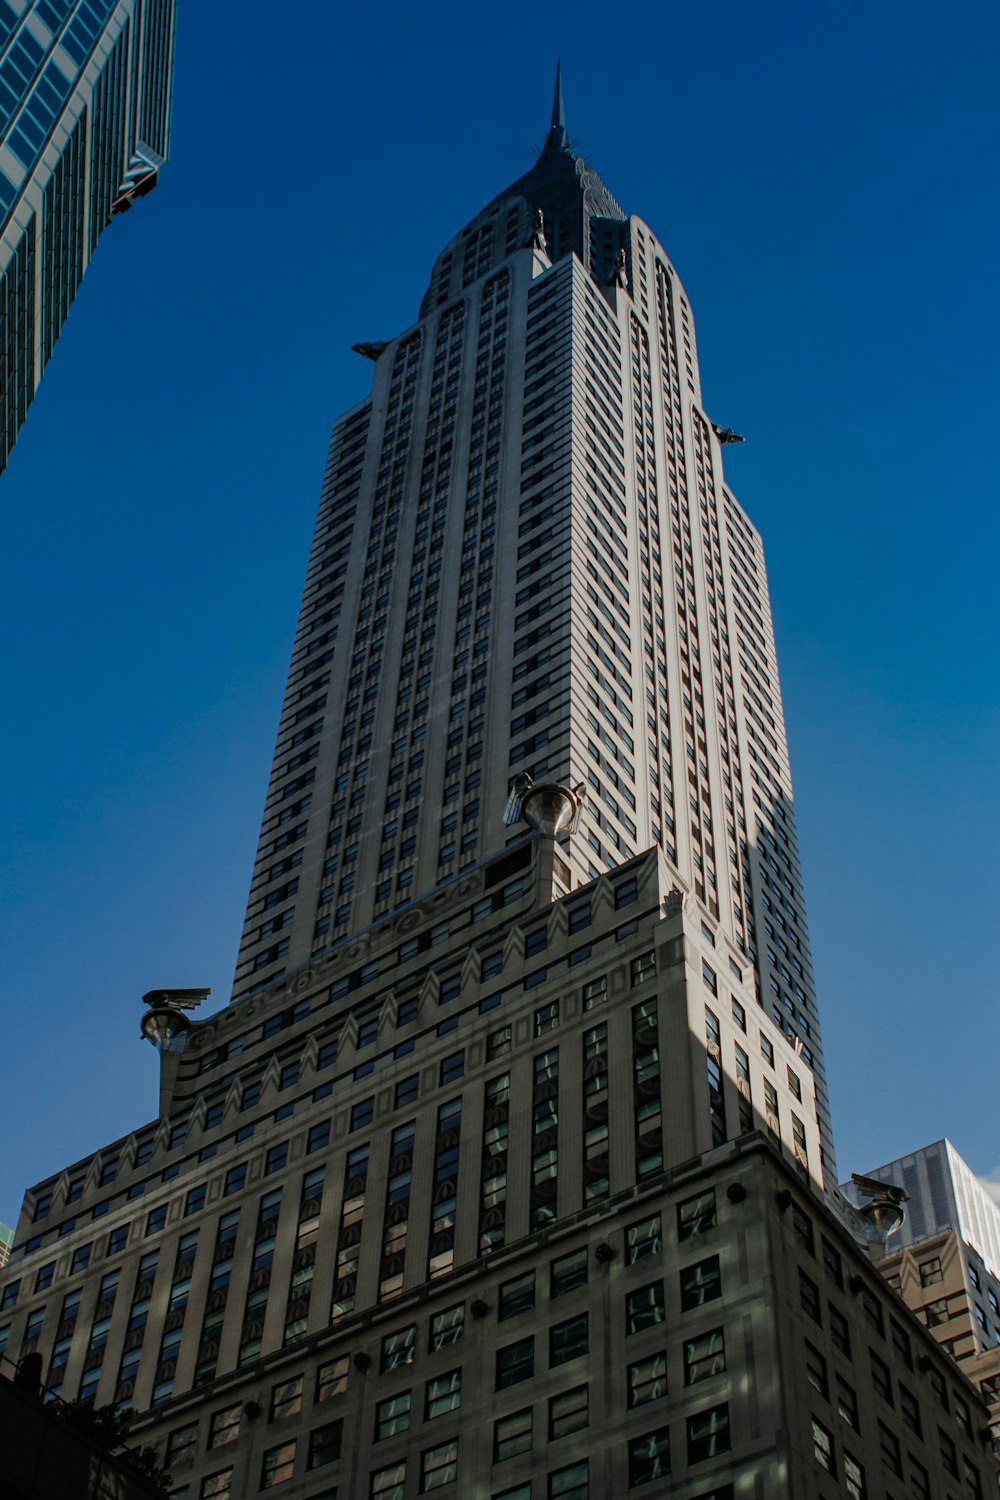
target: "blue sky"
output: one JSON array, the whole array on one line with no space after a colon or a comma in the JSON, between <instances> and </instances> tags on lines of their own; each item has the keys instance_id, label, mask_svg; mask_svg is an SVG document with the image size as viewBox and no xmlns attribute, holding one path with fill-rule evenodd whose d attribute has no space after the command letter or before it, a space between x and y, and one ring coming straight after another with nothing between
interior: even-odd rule
<instances>
[{"instance_id":1,"label":"blue sky","mask_svg":"<svg viewBox=\"0 0 1000 1500\"><path fill-rule=\"evenodd\" d=\"M749 441L727 453L727 477L765 536L841 1175L864 1169L946 1134L981 1175L998 1170L996 615L998 335L995 67L1000 11L989 3L812 6L726 0L711 7L559 7L345 6L310 0L281 13L257 0L180 3L172 156L158 189L105 235L1 485L3 657L3 1044L0 1073L8 1130L0 1173L0 1220L15 1218L24 1187L154 1116L157 1058L138 1038L141 993L156 986L211 984L218 1004L227 998L329 428L368 388L370 366L349 351L353 341L394 335L413 322L435 254L471 214L528 166L547 126L555 57L562 53L570 133L623 204L651 223L675 261L695 312L705 404Z\"/></svg>"}]
</instances>

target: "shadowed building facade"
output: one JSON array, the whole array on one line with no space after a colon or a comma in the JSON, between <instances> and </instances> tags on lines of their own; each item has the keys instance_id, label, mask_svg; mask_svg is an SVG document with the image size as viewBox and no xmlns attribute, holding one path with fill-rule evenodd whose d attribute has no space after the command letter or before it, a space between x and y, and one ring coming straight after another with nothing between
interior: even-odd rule
<instances>
[{"instance_id":1,"label":"shadowed building facade","mask_svg":"<svg viewBox=\"0 0 1000 1500\"><path fill-rule=\"evenodd\" d=\"M135 1442L155 1444L184 1500L230 1500L275 1489L314 1500L404 1500L433 1491L503 1500L590 1500L627 1493L721 1500L985 1495L993 1470L981 1397L887 1287L858 1244L863 1223L836 1195L761 540L723 481L720 430L702 410L692 315L673 267L647 225L627 216L569 144L558 87L551 129L537 164L462 230L439 257L416 324L394 339L358 346L374 363L373 394L335 424L230 1005L198 1022L202 991L152 991L142 1026L161 1056L158 1119L30 1191L0 1303L0 1334L15 1354L38 1350L60 1394L132 1407Z\"/></svg>"},{"instance_id":2,"label":"shadowed building facade","mask_svg":"<svg viewBox=\"0 0 1000 1500\"><path fill-rule=\"evenodd\" d=\"M176 0L0 0L0 471L4 468L101 233L112 219L153 187L168 150Z\"/></svg>"}]
</instances>

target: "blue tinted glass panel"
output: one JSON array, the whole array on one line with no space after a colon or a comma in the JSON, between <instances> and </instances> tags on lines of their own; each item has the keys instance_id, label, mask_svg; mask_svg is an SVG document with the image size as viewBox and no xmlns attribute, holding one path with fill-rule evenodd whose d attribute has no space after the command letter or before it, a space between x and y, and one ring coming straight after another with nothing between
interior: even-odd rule
<instances>
[{"instance_id":1,"label":"blue tinted glass panel","mask_svg":"<svg viewBox=\"0 0 1000 1500\"><path fill-rule=\"evenodd\" d=\"M0 0L0 45L5 44L13 32L18 22L18 17L6 0Z\"/></svg>"},{"instance_id":2,"label":"blue tinted glass panel","mask_svg":"<svg viewBox=\"0 0 1000 1500\"><path fill-rule=\"evenodd\" d=\"M38 0L33 11L48 26L51 31L56 32L65 20L76 0Z\"/></svg>"},{"instance_id":3,"label":"blue tinted glass panel","mask_svg":"<svg viewBox=\"0 0 1000 1500\"><path fill-rule=\"evenodd\" d=\"M33 166L38 153L52 128L58 114L70 92L71 84L53 62L50 61L6 142L29 170Z\"/></svg>"},{"instance_id":4,"label":"blue tinted glass panel","mask_svg":"<svg viewBox=\"0 0 1000 1500\"><path fill-rule=\"evenodd\" d=\"M81 66L92 49L97 37L109 18L116 0L83 0L79 10L61 40L65 50Z\"/></svg>"},{"instance_id":5,"label":"blue tinted glass panel","mask_svg":"<svg viewBox=\"0 0 1000 1500\"><path fill-rule=\"evenodd\" d=\"M45 50L30 32L22 32L0 64L0 132L5 131L9 125L34 76Z\"/></svg>"}]
</instances>

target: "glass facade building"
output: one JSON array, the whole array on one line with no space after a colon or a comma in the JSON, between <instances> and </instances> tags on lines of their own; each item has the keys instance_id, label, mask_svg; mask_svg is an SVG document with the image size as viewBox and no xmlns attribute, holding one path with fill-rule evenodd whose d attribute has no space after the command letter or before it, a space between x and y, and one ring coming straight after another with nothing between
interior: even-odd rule
<instances>
[{"instance_id":1,"label":"glass facade building","mask_svg":"<svg viewBox=\"0 0 1000 1500\"><path fill-rule=\"evenodd\" d=\"M0 0L0 470L5 465L100 235L114 217L153 187L168 152L176 0Z\"/></svg>"}]
</instances>

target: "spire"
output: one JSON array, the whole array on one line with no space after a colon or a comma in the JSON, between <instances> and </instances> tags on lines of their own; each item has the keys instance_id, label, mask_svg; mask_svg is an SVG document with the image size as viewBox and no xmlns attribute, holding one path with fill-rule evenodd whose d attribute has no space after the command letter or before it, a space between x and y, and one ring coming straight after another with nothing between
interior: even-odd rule
<instances>
[{"instance_id":1,"label":"spire","mask_svg":"<svg viewBox=\"0 0 1000 1500\"><path fill-rule=\"evenodd\" d=\"M568 147L569 140L566 128L565 107L563 92L561 68L561 57L557 63L551 122L550 139L557 147L564 149Z\"/></svg>"}]
</instances>

